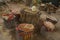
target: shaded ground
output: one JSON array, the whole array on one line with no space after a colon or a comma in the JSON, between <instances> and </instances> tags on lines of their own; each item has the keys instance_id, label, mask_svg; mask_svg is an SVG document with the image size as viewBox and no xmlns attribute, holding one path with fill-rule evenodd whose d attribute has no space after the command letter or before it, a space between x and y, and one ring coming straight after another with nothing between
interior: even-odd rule
<instances>
[{"instance_id":1,"label":"shaded ground","mask_svg":"<svg viewBox=\"0 0 60 40\"><path fill-rule=\"evenodd\" d=\"M44 37L38 36L38 35L33 37L35 38L32 40L45 40L45 38L48 40L60 40L60 14L59 16L60 11L58 14L58 12L55 14L51 14L54 16L58 19L58 23L56 24L57 30L56 32L48 32L42 33L46 36ZM4 32L2 31L3 27L2 29L3 25L1 25L0 26L1 26L0 29L1 29L0 32L1 32L0 35L0 40L11 40L11 36L9 36L9 33L6 29L6 32ZM16 10L17 10L18 14L19 12L20 11L22 7L25 7L23 5L17 4L7 4L9 5L9 9ZM2 19L0 17L0 24L2 24ZM44 11L43 13L45 13Z\"/></svg>"}]
</instances>

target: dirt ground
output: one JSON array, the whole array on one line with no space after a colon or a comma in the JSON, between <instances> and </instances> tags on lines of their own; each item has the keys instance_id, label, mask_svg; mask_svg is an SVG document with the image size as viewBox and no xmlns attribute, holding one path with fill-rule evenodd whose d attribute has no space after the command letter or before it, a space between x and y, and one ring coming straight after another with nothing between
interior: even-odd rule
<instances>
[{"instance_id":1,"label":"dirt ground","mask_svg":"<svg viewBox=\"0 0 60 40\"><path fill-rule=\"evenodd\" d=\"M56 17L58 19L58 23L56 24L56 28L57 28L56 32L48 32L42 33L46 36L42 37L37 35L38 36L35 36L33 40L56 40L60 40L60 10L58 10L57 13L54 14L53 12L51 15ZM2 31L3 27L3 23L1 22L3 22L1 16L0 18L0 40L11 40L11 36L9 35L9 31L6 30L6 32L2 32L3 30ZM20 4L7 4L9 5L9 9L16 10L17 10L18 14L20 10L25 7L26 6L24 6ZM48 13L44 12L42 13L46 13L46 14ZM5 10L6 10L6 9L5 8ZM58 13L58 11L59 11L59 12ZM47 39L45 39L45 38L46 38Z\"/></svg>"}]
</instances>

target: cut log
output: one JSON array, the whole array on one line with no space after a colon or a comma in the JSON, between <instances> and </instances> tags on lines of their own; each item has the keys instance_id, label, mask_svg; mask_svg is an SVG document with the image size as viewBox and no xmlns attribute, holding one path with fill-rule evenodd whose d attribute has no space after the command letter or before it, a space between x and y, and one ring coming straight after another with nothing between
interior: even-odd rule
<instances>
[{"instance_id":1,"label":"cut log","mask_svg":"<svg viewBox=\"0 0 60 40\"><path fill-rule=\"evenodd\" d=\"M52 23L48 21L46 21L45 20L44 25L47 29L49 31L54 31L55 27L56 26Z\"/></svg>"},{"instance_id":2,"label":"cut log","mask_svg":"<svg viewBox=\"0 0 60 40\"><path fill-rule=\"evenodd\" d=\"M52 16L48 16L47 19L47 21L49 21L53 23L54 24L55 24L59 21L54 17Z\"/></svg>"}]
</instances>

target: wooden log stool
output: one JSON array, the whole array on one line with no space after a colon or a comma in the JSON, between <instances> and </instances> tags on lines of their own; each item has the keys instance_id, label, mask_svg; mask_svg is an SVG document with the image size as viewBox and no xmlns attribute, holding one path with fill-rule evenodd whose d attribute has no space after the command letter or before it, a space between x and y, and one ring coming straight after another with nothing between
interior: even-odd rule
<instances>
[{"instance_id":1,"label":"wooden log stool","mask_svg":"<svg viewBox=\"0 0 60 40\"><path fill-rule=\"evenodd\" d=\"M39 8L41 11L45 11L46 5L42 3L41 3Z\"/></svg>"},{"instance_id":2,"label":"wooden log stool","mask_svg":"<svg viewBox=\"0 0 60 40\"><path fill-rule=\"evenodd\" d=\"M33 32L34 26L35 25L29 24L24 23L19 25L18 26L16 29L18 32L19 30L18 35L20 38L21 36L23 40L31 40ZM20 39L17 38L19 40L19 39L22 40L19 38Z\"/></svg>"},{"instance_id":3,"label":"wooden log stool","mask_svg":"<svg viewBox=\"0 0 60 40\"><path fill-rule=\"evenodd\" d=\"M58 8L51 4L46 4L47 6L47 12L50 13L55 13L57 9Z\"/></svg>"},{"instance_id":4,"label":"wooden log stool","mask_svg":"<svg viewBox=\"0 0 60 40\"><path fill-rule=\"evenodd\" d=\"M2 17L4 21L4 26L6 27L3 27L9 29L14 28L15 24L15 19L14 21L15 15L11 14L2 14Z\"/></svg>"}]
</instances>

